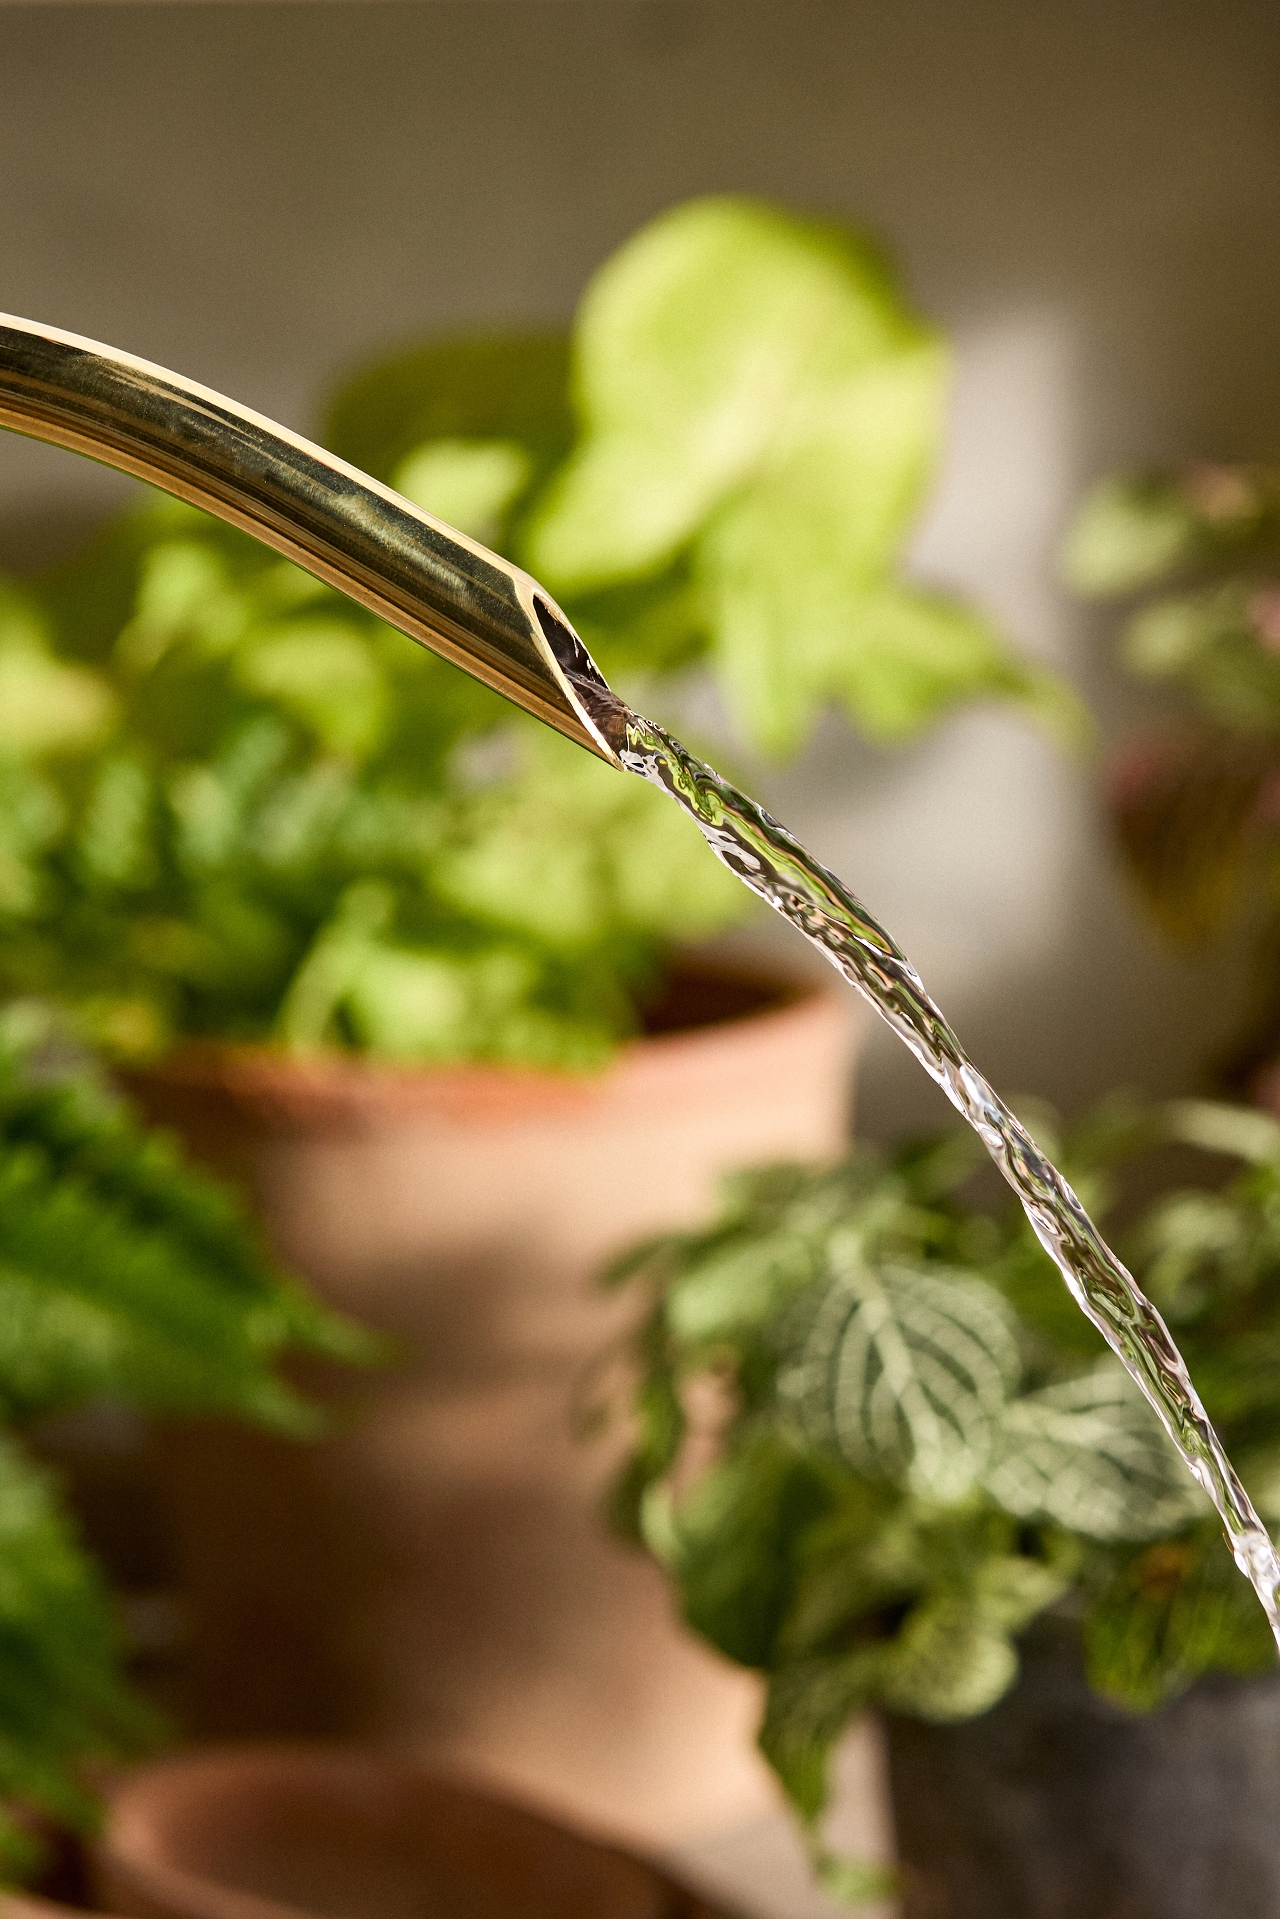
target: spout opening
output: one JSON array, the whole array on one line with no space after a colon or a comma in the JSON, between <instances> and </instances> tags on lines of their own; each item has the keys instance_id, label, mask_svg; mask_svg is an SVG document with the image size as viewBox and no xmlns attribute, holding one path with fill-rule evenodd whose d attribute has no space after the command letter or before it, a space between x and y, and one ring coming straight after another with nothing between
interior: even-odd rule
<instances>
[{"instance_id":1,"label":"spout opening","mask_svg":"<svg viewBox=\"0 0 1280 1919\"><path fill-rule=\"evenodd\" d=\"M610 761L619 768L618 747L622 739L620 716L623 709L580 638L559 610L539 589L533 595L533 604L543 635L573 703Z\"/></svg>"}]
</instances>

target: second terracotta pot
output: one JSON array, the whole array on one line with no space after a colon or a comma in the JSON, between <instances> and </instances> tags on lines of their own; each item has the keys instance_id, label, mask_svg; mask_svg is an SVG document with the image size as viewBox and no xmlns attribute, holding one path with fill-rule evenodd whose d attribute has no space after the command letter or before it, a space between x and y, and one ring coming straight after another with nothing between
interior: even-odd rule
<instances>
[{"instance_id":1,"label":"second terracotta pot","mask_svg":"<svg viewBox=\"0 0 1280 1919\"><path fill-rule=\"evenodd\" d=\"M134 1919L420 1919L425 1913L453 1919L717 1919L711 1910L648 1864L458 1781L433 1776L396 1755L372 1749L317 1749L264 1747L179 1756L125 1776L109 1787L104 1829L93 1849L93 1879L104 1910Z\"/></svg>"},{"instance_id":2,"label":"second terracotta pot","mask_svg":"<svg viewBox=\"0 0 1280 1919\"><path fill-rule=\"evenodd\" d=\"M595 1079L477 1069L401 1073L338 1060L306 1066L257 1053L191 1052L135 1086L152 1116L177 1127L197 1153L246 1183L282 1258L332 1302L400 1340L404 1360L360 1386L339 1433L312 1449L210 1425L169 1434L161 1451L194 1618L189 1722L202 1735L366 1734L412 1741L419 1751L498 1779L614 1832L665 1845L751 1816L773 1798L753 1737L759 1702L755 1680L722 1662L678 1624L658 1570L605 1535L598 1504L621 1439L585 1447L572 1433L571 1404L592 1362L635 1312L632 1302L605 1299L592 1286L600 1263L645 1233L705 1220L725 1170L771 1160L832 1158L846 1142L860 1020L851 994L706 970L686 976L665 1023Z\"/></svg>"}]
</instances>

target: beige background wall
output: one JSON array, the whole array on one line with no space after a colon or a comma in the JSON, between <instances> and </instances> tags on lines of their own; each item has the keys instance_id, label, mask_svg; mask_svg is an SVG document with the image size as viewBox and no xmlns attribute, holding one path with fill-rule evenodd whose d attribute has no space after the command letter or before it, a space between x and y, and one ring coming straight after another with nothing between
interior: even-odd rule
<instances>
[{"instance_id":1,"label":"beige background wall","mask_svg":"<svg viewBox=\"0 0 1280 1919\"><path fill-rule=\"evenodd\" d=\"M144 5L0 5L0 307L86 332L158 359L304 429L333 370L408 333L467 324L560 320L595 262L648 214L688 193L741 188L863 217L892 235L919 299L956 334L959 365L950 456L917 550L921 571L971 588L1035 651L1067 668L1113 731L1137 710L1109 663L1102 624L1068 605L1052 583L1051 557L1070 499L1085 479L1116 460L1274 449L1280 414L1280 13L1271 0L880 0L424 0L423 4ZM774 806L848 876L900 937L994 1078L1075 1104L1118 1080L1177 1086L1227 1017L1211 970L1158 954L1135 917L1099 837L1087 781L1011 716L973 715L897 758L867 751L833 722L799 768L760 776ZM35 564L123 494L122 483L70 456L0 437L0 565ZM886 1036L874 1049L861 1114L873 1133L939 1116L940 1101Z\"/></svg>"}]
</instances>

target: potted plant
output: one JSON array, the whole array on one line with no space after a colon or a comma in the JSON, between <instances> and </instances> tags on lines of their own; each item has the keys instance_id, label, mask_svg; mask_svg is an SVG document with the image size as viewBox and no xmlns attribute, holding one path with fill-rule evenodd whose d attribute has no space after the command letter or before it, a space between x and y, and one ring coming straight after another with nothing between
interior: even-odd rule
<instances>
[{"instance_id":1,"label":"potted plant","mask_svg":"<svg viewBox=\"0 0 1280 1919\"><path fill-rule=\"evenodd\" d=\"M612 1272L650 1301L636 1349L635 1444L612 1501L615 1522L664 1566L689 1624L768 1684L758 1741L805 1824L819 1873L851 1896L875 1889L875 1876L831 1855L821 1839L833 1748L855 1716L872 1707L883 1719L905 1911L976 1919L1092 1919L1110 1913L1201 1919L1272 1912L1279 1898L1280 1678L1268 1623L1230 1557L1211 1510L1138 1393L1069 1296L1019 1210L992 1210L965 1188L982 1149L966 1134L881 1153L863 1147L835 1168L780 1167L738 1177L714 1226L643 1245ZM1060 1141L1046 1115L1036 1128L1096 1218L1122 1200L1121 1168L1142 1171L1147 1196L1122 1235L1139 1279L1171 1325L1214 1420L1262 1511L1279 1518L1280 1126L1259 1112L1195 1102L1152 1109L1115 1099ZM1187 1162L1159 1157L1170 1142L1244 1160L1235 1176L1186 1186ZM708 1466L708 1381L722 1410ZM689 1474L691 1438L705 1464Z\"/></svg>"},{"instance_id":2,"label":"potted plant","mask_svg":"<svg viewBox=\"0 0 1280 1919\"><path fill-rule=\"evenodd\" d=\"M1123 663L1139 678L1176 689L1191 710L1121 748L1111 767L1108 798L1125 860L1160 928L1176 942L1204 942L1234 923L1245 926L1256 950L1251 1005L1216 1072L1221 1084L1277 1104L1274 1064L1280 1046L1280 898L1276 884L1280 818L1280 472L1264 465L1198 465L1176 471L1121 476L1101 482L1082 503L1063 550L1064 576L1083 595L1133 601L1121 638Z\"/></svg>"},{"instance_id":3,"label":"potted plant","mask_svg":"<svg viewBox=\"0 0 1280 1919\"><path fill-rule=\"evenodd\" d=\"M726 1165L783 1154L830 1156L846 1135L851 1044L847 999L726 968L672 969L673 948L726 926L742 893L662 798L507 714L494 697L244 538L168 501L141 506L80 559L11 601L7 672L58 678L68 712L60 753L16 768L0 987L57 993L125 1067L146 1107L251 1186L277 1246L330 1297L405 1341L375 1415L306 1462L259 1447L237 1467L206 1436L180 1509L199 1622L198 1718L216 1732L394 1729L644 1834L704 1824L756 1787L739 1754L752 1693L670 1631L658 1586L595 1535L594 1465L574 1447L564 1411L575 1379L611 1322L586 1289L591 1267L635 1232L698 1217ZM561 598L606 672L645 704L677 698L690 675L709 668L748 749L793 752L832 702L872 738L894 742L977 694L1009 698L1071 730L1072 703L966 606L903 579L899 556L938 449L947 380L944 342L911 311L881 253L860 236L750 201L720 198L674 209L626 244L587 289L571 338L465 339L413 350L352 379L329 411L328 444L443 517L527 563ZM282 1690L272 1719L236 1689L237 1645L249 1624L270 1636Z\"/></svg>"},{"instance_id":4,"label":"potted plant","mask_svg":"<svg viewBox=\"0 0 1280 1919\"><path fill-rule=\"evenodd\" d=\"M36 1009L8 1009L0 1039L0 1494L0 1885L34 1868L40 1851L31 1818L84 1829L96 1814L84 1767L155 1741L163 1722L129 1680L128 1623L83 1545L57 1479L40 1460L49 1417L105 1402L172 1419L212 1412L300 1437L316 1434L320 1414L286 1379L280 1364L289 1353L368 1361L378 1343L279 1276L230 1193L182 1160L169 1140L147 1132L101 1085L57 1060L56 1048L32 1048Z\"/></svg>"}]
</instances>

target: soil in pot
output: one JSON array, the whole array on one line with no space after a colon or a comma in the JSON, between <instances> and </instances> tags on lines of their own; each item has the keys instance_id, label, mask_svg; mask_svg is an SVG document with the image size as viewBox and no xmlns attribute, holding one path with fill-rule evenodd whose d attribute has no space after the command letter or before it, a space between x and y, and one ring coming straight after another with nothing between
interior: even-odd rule
<instances>
[{"instance_id":1,"label":"soil in pot","mask_svg":"<svg viewBox=\"0 0 1280 1919\"><path fill-rule=\"evenodd\" d=\"M358 1385L356 1410L335 1436L313 1450L209 1425L166 1434L161 1453L194 1628L187 1724L204 1736L352 1735L392 1737L646 1843L669 1844L749 1818L774 1803L773 1786L753 1748L759 1687L680 1628L658 1569L605 1536L599 1504L618 1446L575 1439L570 1409L594 1360L634 1317L634 1302L601 1297L592 1281L602 1262L642 1235L706 1218L725 1170L768 1160L832 1158L846 1141L859 1008L848 993L705 969L686 974L650 1032L599 1077L579 1078L478 1068L406 1072L338 1059L305 1065L256 1052L192 1051L134 1086L152 1115L180 1129L196 1152L246 1183L281 1255L328 1299L399 1340L404 1360Z\"/></svg>"},{"instance_id":2,"label":"soil in pot","mask_svg":"<svg viewBox=\"0 0 1280 1919\"><path fill-rule=\"evenodd\" d=\"M979 1719L946 1727L890 1718L886 1723L890 1791L904 1886L904 1919L1275 1919L1280 1912L1280 1674L1245 1680L1207 1677L1158 1713L1133 1715L1090 1692L1077 1639L1067 1632L1040 1630L1023 1642L1022 1675L1008 1695Z\"/></svg>"},{"instance_id":3,"label":"soil in pot","mask_svg":"<svg viewBox=\"0 0 1280 1919\"><path fill-rule=\"evenodd\" d=\"M267 1747L189 1755L144 1768L118 1781L109 1794L106 1822L94 1854L96 1887L106 1910L140 1919L469 1919L716 1919L712 1911L644 1861L605 1846L522 1808L377 1751Z\"/></svg>"}]
</instances>

